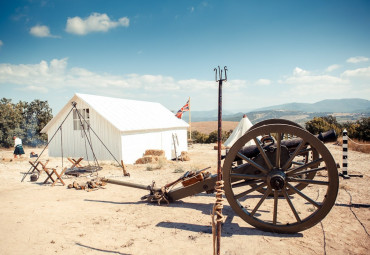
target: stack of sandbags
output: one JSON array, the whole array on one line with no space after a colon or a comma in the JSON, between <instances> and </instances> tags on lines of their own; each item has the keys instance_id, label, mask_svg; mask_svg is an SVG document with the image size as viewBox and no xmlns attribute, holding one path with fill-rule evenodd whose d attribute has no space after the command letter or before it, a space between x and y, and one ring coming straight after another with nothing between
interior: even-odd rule
<instances>
[{"instance_id":1,"label":"stack of sandbags","mask_svg":"<svg viewBox=\"0 0 370 255\"><path fill-rule=\"evenodd\" d=\"M163 150L159 150L149 149L151 150L146 150L142 158L140 158L136 160L135 164L140 164L155 163L161 160L166 160L165 153Z\"/></svg>"}]
</instances>

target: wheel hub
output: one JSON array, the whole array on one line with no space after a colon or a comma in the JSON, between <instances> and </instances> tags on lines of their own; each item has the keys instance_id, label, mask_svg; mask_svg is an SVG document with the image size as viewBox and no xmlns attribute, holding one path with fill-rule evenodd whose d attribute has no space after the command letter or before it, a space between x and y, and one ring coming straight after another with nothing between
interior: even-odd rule
<instances>
[{"instance_id":1,"label":"wheel hub","mask_svg":"<svg viewBox=\"0 0 370 255\"><path fill-rule=\"evenodd\" d=\"M282 190L285 185L286 181L286 176L284 172L280 170L273 170L268 176L268 184L272 190Z\"/></svg>"}]
</instances>

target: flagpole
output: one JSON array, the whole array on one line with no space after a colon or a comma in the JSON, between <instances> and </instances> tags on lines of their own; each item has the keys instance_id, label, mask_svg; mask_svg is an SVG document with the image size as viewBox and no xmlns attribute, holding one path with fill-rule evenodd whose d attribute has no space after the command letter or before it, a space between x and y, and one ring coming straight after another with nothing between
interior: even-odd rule
<instances>
[{"instance_id":1,"label":"flagpole","mask_svg":"<svg viewBox=\"0 0 370 255\"><path fill-rule=\"evenodd\" d=\"M190 140L192 140L191 129L191 108L190 95L189 98L189 126Z\"/></svg>"}]
</instances>

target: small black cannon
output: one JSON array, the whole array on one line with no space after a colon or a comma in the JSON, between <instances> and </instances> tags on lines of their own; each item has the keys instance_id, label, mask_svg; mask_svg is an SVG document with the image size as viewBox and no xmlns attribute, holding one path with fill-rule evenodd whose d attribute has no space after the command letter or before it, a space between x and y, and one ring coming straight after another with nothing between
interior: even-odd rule
<instances>
[{"instance_id":1,"label":"small black cannon","mask_svg":"<svg viewBox=\"0 0 370 255\"><path fill-rule=\"evenodd\" d=\"M222 171L225 195L230 205L237 214L248 223L262 230L283 233L293 233L302 231L319 223L329 212L333 206L337 195L339 182L336 163L323 142L332 142L336 140L335 132L331 131L314 136L297 124L287 120L273 119L260 122L253 126L233 145L225 156ZM109 183L149 190L150 193L142 198L152 202L171 202L203 192L210 193L214 192L217 176L205 172L207 168L196 172L188 172L176 180L160 188L155 187L154 183L149 186L108 179L103 180ZM255 145L244 146L248 143ZM181 183L180 187L174 186Z\"/></svg>"}]
</instances>

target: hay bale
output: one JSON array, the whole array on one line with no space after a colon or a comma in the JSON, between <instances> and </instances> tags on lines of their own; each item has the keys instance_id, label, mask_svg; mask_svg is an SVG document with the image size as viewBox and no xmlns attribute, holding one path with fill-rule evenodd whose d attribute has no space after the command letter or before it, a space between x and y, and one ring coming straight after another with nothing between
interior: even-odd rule
<instances>
[{"instance_id":1,"label":"hay bale","mask_svg":"<svg viewBox=\"0 0 370 255\"><path fill-rule=\"evenodd\" d=\"M161 161L166 161L166 158L163 156L155 156L149 155L151 156L145 156L136 160L135 164L142 164L155 163Z\"/></svg>"},{"instance_id":2,"label":"hay bale","mask_svg":"<svg viewBox=\"0 0 370 255\"><path fill-rule=\"evenodd\" d=\"M222 143L221 148L221 150L225 150L226 148ZM218 145L215 145L214 148L214 150L218 150Z\"/></svg>"},{"instance_id":3,"label":"hay bale","mask_svg":"<svg viewBox=\"0 0 370 255\"><path fill-rule=\"evenodd\" d=\"M135 164L143 164L152 163L154 161L153 156L145 156L136 160Z\"/></svg>"},{"instance_id":4,"label":"hay bale","mask_svg":"<svg viewBox=\"0 0 370 255\"><path fill-rule=\"evenodd\" d=\"M181 159L184 161L190 161L190 158L188 152L184 151L182 151L181 154Z\"/></svg>"},{"instance_id":5,"label":"hay bale","mask_svg":"<svg viewBox=\"0 0 370 255\"><path fill-rule=\"evenodd\" d=\"M164 150L152 149L148 149L150 150L146 150L144 154L144 156L165 156L165 154Z\"/></svg>"}]
</instances>

